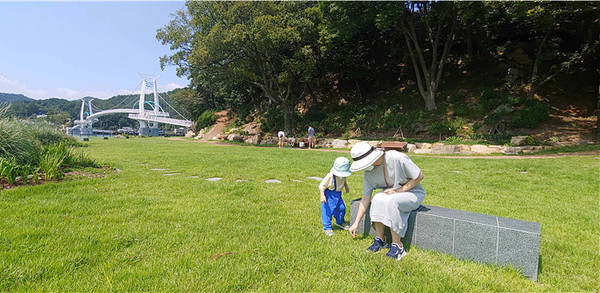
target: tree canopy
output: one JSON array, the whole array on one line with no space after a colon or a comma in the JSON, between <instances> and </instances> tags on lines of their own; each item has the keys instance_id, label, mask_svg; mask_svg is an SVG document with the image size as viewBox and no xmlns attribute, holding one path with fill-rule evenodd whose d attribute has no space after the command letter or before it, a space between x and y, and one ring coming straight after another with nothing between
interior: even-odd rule
<instances>
[{"instance_id":1,"label":"tree canopy","mask_svg":"<svg viewBox=\"0 0 600 293\"><path fill-rule=\"evenodd\" d=\"M316 116L324 119L328 111L339 111L341 107L357 107L354 117L347 117L354 125L361 113L381 98L378 92L402 89L410 89L395 97L392 105L413 98L416 93L422 100L421 108L429 112L435 111L442 93L452 88L448 80L455 81L457 74L498 75L493 88L522 93L531 99L541 86L561 75L587 71L597 76L598 55L600 3L594 2L351 2L246 2L188 1L184 9L176 13L170 23L157 31L157 39L172 49L172 55L161 57L161 66L175 65L179 75L189 77L190 89L173 98L185 100L195 118L207 109L223 108L268 110L281 112L285 131L297 130ZM583 82L591 85L599 79L589 75Z\"/></svg>"}]
</instances>

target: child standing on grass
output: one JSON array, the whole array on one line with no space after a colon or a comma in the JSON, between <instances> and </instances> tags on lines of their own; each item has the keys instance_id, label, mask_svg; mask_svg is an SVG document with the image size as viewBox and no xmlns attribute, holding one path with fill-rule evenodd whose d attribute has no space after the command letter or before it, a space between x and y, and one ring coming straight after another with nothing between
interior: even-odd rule
<instances>
[{"instance_id":1,"label":"child standing on grass","mask_svg":"<svg viewBox=\"0 0 600 293\"><path fill-rule=\"evenodd\" d=\"M350 192L345 178L351 175L350 168L350 161L344 157L339 157L333 162L335 163L330 171L321 182L319 186L320 191L321 213L321 217L324 231L326 235L331 236L335 235L332 229L332 215L336 221L335 225L345 230L348 230L349 226L344 219L346 207L341 196L342 191L345 187L346 193Z\"/></svg>"}]
</instances>

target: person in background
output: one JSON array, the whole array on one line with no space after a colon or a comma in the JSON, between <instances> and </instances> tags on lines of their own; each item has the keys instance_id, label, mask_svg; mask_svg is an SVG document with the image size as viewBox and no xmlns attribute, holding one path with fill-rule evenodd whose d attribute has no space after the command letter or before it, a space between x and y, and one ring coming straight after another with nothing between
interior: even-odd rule
<instances>
[{"instance_id":1,"label":"person in background","mask_svg":"<svg viewBox=\"0 0 600 293\"><path fill-rule=\"evenodd\" d=\"M279 131L278 134L278 144L279 148L283 148L284 147L285 133L283 131Z\"/></svg>"},{"instance_id":2,"label":"person in background","mask_svg":"<svg viewBox=\"0 0 600 293\"><path fill-rule=\"evenodd\" d=\"M314 128L309 125L308 126L308 149L314 148L314 145L316 141L315 132Z\"/></svg>"},{"instance_id":3,"label":"person in background","mask_svg":"<svg viewBox=\"0 0 600 293\"><path fill-rule=\"evenodd\" d=\"M323 230L326 235L331 236L335 235L332 229L332 216L336 219L335 225L347 231L349 227L344 219L346 207L341 196L343 188L348 194L350 191L345 178L351 175L350 168L350 161L344 157L338 157L334 162L333 166L329 173L324 177L318 187L320 191L321 213L321 217L323 226Z\"/></svg>"}]
</instances>

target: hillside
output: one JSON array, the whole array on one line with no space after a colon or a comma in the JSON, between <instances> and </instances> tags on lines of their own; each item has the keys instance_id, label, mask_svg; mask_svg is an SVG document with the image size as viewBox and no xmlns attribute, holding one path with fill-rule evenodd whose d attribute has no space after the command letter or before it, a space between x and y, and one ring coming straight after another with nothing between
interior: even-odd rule
<instances>
[{"instance_id":1,"label":"hillside","mask_svg":"<svg viewBox=\"0 0 600 293\"><path fill-rule=\"evenodd\" d=\"M6 102L10 103L18 101L32 101L34 100L24 95L20 94L2 93L0 91L0 102Z\"/></svg>"}]
</instances>

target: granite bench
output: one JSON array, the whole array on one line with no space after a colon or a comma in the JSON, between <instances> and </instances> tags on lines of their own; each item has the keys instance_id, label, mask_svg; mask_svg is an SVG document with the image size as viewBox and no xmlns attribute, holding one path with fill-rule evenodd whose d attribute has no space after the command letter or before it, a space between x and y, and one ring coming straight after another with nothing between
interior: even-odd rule
<instances>
[{"instance_id":1,"label":"granite bench","mask_svg":"<svg viewBox=\"0 0 600 293\"><path fill-rule=\"evenodd\" d=\"M452 255L460 259L465 259L479 262L504 266L511 266L521 270L523 274L530 279L537 280L540 242L540 230L541 226L539 223L468 212L432 206L422 205L410 215L407 232L402 242L408 250L412 244L423 249L429 249ZM359 225L357 235L368 234L376 236L375 232L370 223L370 217L368 210ZM351 202L350 217L350 223L354 222L361 199L356 199ZM392 239L387 228L386 239Z\"/></svg>"}]
</instances>

